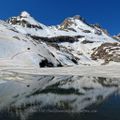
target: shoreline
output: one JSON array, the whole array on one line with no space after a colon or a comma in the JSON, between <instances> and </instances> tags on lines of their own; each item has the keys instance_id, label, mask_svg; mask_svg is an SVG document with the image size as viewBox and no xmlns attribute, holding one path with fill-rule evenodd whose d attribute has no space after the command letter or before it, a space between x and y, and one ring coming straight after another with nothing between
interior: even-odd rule
<instances>
[{"instance_id":1,"label":"shoreline","mask_svg":"<svg viewBox=\"0 0 120 120\"><path fill-rule=\"evenodd\" d=\"M86 76L102 77L115 78L120 78L120 65L111 65L107 66L79 66L67 67L51 68L40 68L40 69L36 67L31 66L33 67L0 67L0 71L4 72L5 71L10 72L14 72L24 74L40 75L71 75Z\"/></svg>"}]
</instances>

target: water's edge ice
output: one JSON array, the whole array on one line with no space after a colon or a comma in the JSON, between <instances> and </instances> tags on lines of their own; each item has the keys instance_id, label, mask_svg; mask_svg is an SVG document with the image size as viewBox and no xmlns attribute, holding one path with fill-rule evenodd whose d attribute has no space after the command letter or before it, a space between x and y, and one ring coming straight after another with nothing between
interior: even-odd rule
<instances>
[{"instance_id":1,"label":"water's edge ice","mask_svg":"<svg viewBox=\"0 0 120 120\"><path fill-rule=\"evenodd\" d=\"M8 71L22 73L29 74L44 75L73 75L88 76L104 77L115 78L120 78L120 65L110 65L106 66L80 66L68 67L52 68L40 68L40 69L33 67L27 67L29 68L25 67L27 68L23 67L15 67L17 68L13 67L15 68L11 67L5 67L7 68L3 67L3 69L1 66L0 70L2 71L6 70L4 71Z\"/></svg>"}]
</instances>

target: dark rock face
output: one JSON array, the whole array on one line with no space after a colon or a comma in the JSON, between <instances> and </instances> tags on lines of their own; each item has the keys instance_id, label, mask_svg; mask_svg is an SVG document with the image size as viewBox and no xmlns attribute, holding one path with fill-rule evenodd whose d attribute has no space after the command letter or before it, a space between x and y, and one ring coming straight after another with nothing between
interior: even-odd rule
<instances>
[{"instance_id":1,"label":"dark rock face","mask_svg":"<svg viewBox=\"0 0 120 120\"><path fill-rule=\"evenodd\" d=\"M71 59L73 63L78 64L77 60L75 59Z\"/></svg>"},{"instance_id":2,"label":"dark rock face","mask_svg":"<svg viewBox=\"0 0 120 120\"><path fill-rule=\"evenodd\" d=\"M67 19L65 19L61 25L61 29L66 29L73 24L74 24L71 20L70 21L68 17Z\"/></svg>"},{"instance_id":3,"label":"dark rock face","mask_svg":"<svg viewBox=\"0 0 120 120\"><path fill-rule=\"evenodd\" d=\"M40 67L54 67L53 63L49 62L46 58L45 60L42 60L39 64Z\"/></svg>"},{"instance_id":4,"label":"dark rock face","mask_svg":"<svg viewBox=\"0 0 120 120\"><path fill-rule=\"evenodd\" d=\"M40 26L31 24L27 21L23 19L18 19L15 17L11 17L13 18L10 18L7 22L14 25L21 25L22 27L33 28L40 29L44 29Z\"/></svg>"},{"instance_id":5,"label":"dark rock face","mask_svg":"<svg viewBox=\"0 0 120 120\"><path fill-rule=\"evenodd\" d=\"M95 34L100 35L102 34L102 32L106 34L107 35L109 35L109 33L106 29L102 28L99 24L91 24L90 26L96 29L96 30Z\"/></svg>"},{"instance_id":6,"label":"dark rock face","mask_svg":"<svg viewBox=\"0 0 120 120\"><path fill-rule=\"evenodd\" d=\"M89 30L83 30L84 33L91 33L91 31Z\"/></svg>"},{"instance_id":7,"label":"dark rock face","mask_svg":"<svg viewBox=\"0 0 120 120\"><path fill-rule=\"evenodd\" d=\"M85 40L80 43L86 44L89 43L95 43L93 41Z\"/></svg>"},{"instance_id":8,"label":"dark rock face","mask_svg":"<svg viewBox=\"0 0 120 120\"><path fill-rule=\"evenodd\" d=\"M78 42L79 37L80 38L83 38L85 36L72 36L74 37L66 36L61 36L53 37L49 38L45 37L31 36L32 38L36 40L40 40L44 42L54 42L58 43L63 42L70 42L71 43Z\"/></svg>"},{"instance_id":9,"label":"dark rock face","mask_svg":"<svg viewBox=\"0 0 120 120\"><path fill-rule=\"evenodd\" d=\"M106 62L104 63L109 63L110 61L119 62L120 62L120 44L118 43L105 43L103 44L95 50L91 56L91 57L93 60L102 59Z\"/></svg>"},{"instance_id":10,"label":"dark rock face","mask_svg":"<svg viewBox=\"0 0 120 120\"><path fill-rule=\"evenodd\" d=\"M46 67L55 67L53 63L48 61L47 59L43 60L39 63L39 65L41 68ZM59 65L58 63L56 67L62 67L62 64L59 63Z\"/></svg>"}]
</instances>

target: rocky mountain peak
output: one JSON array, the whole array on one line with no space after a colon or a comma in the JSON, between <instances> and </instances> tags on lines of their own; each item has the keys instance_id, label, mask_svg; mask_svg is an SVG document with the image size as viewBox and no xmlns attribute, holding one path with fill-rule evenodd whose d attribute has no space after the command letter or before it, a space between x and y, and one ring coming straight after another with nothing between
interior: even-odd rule
<instances>
[{"instance_id":1,"label":"rocky mountain peak","mask_svg":"<svg viewBox=\"0 0 120 120\"><path fill-rule=\"evenodd\" d=\"M85 19L79 15L74 15L76 16L66 18L64 21L64 22L68 21L72 21L75 22L77 20L84 22L85 22Z\"/></svg>"},{"instance_id":2,"label":"rocky mountain peak","mask_svg":"<svg viewBox=\"0 0 120 120\"><path fill-rule=\"evenodd\" d=\"M61 29L72 29L72 30L76 27L81 25L88 24L84 21L86 20L79 15L74 15L76 16L66 18L60 25Z\"/></svg>"},{"instance_id":3,"label":"rocky mountain peak","mask_svg":"<svg viewBox=\"0 0 120 120\"><path fill-rule=\"evenodd\" d=\"M29 28L42 29L42 27L39 22L38 22L32 17L31 16L28 12L24 11L22 12L21 13L19 16L9 18L7 21L9 24L14 25L20 26L23 27Z\"/></svg>"},{"instance_id":4,"label":"rocky mountain peak","mask_svg":"<svg viewBox=\"0 0 120 120\"><path fill-rule=\"evenodd\" d=\"M86 23L85 18L84 18L79 15L76 15L72 17L74 20L79 20Z\"/></svg>"},{"instance_id":5,"label":"rocky mountain peak","mask_svg":"<svg viewBox=\"0 0 120 120\"><path fill-rule=\"evenodd\" d=\"M20 17L22 18L26 18L30 17L30 14L28 12L24 11L22 13L21 11Z\"/></svg>"}]
</instances>

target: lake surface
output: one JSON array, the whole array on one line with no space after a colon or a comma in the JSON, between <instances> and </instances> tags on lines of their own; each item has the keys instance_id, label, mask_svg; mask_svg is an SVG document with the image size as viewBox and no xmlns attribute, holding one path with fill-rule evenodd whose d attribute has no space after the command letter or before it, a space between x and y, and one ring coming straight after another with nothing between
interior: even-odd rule
<instances>
[{"instance_id":1,"label":"lake surface","mask_svg":"<svg viewBox=\"0 0 120 120\"><path fill-rule=\"evenodd\" d=\"M2 71L0 74L0 120L56 120L120 120L120 79L118 78L110 78L90 76L84 76L62 75L35 75L25 74L13 72Z\"/></svg>"}]
</instances>

